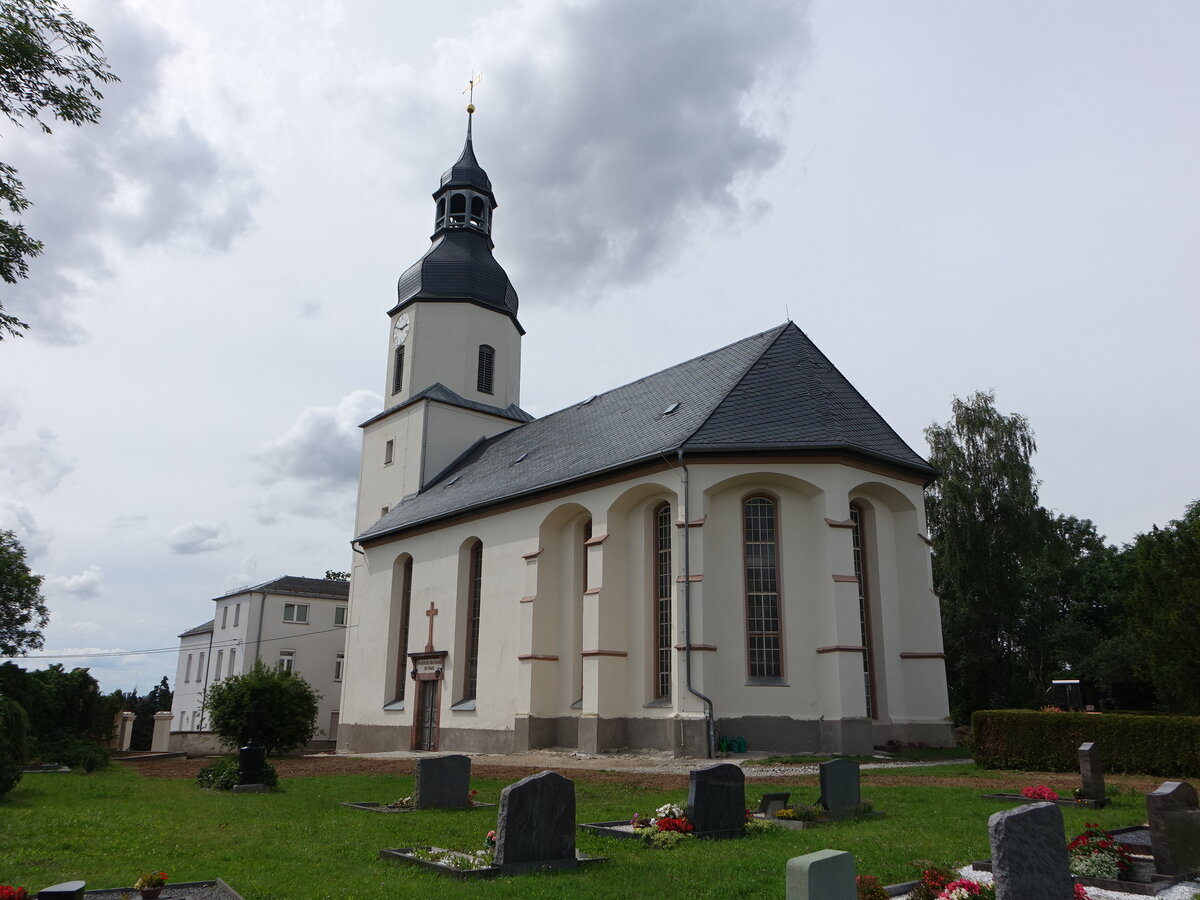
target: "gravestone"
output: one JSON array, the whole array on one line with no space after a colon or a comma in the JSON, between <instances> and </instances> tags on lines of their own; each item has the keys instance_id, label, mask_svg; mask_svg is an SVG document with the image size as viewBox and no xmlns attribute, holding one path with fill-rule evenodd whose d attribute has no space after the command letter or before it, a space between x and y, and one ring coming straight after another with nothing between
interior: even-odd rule
<instances>
[{"instance_id":1,"label":"gravestone","mask_svg":"<svg viewBox=\"0 0 1200 900\"><path fill-rule=\"evenodd\" d=\"M1091 742L1085 742L1079 746L1078 752L1083 798L1096 801L1102 801L1106 800L1103 771L1099 751L1095 744Z\"/></svg>"},{"instance_id":2,"label":"gravestone","mask_svg":"<svg viewBox=\"0 0 1200 900\"><path fill-rule=\"evenodd\" d=\"M1195 789L1188 782L1164 782L1153 792L1146 795L1146 808L1156 873L1163 875L1185 875L1200 868L1200 806Z\"/></svg>"},{"instance_id":3,"label":"gravestone","mask_svg":"<svg viewBox=\"0 0 1200 900\"><path fill-rule=\"evenodd\" d=\"M790 792L781 792L779 793L770 793L764 794L760 801L758 812L770 818L782 809L786 807L790 799Z\"/></svg>"},{"instance_id":4,"label":"gravestone","mask_svg":"<svg viewBox=\"0 0 1200 900\"><path fill-rule=\"evenodd\" d=\"M469 798L471 765L470 759L464 755L446 755L437 757L417 759L416 763L413 805L415 809L459 809L470 806Z\"/></svg>"},{"instance_id":5,"label":"gravestone","mask_svg":"<svg viewBox=\"0 0 1200 900\"><path fill-rule=\"evenodd\" d=\"M737 765L723 763L690 771L687 816L697 837L722 838L741 837L745 831L745 778L743 770Z\"/></svg>"},{"instance_id":6,"label":"gravestone","mask_svg":"<svg viewBox=\"0 0 1200 900\"><path fill-rule=\"evenodd\" d=\"M1073 900L1074 892L1061 810L1053 803L1037 803L993 814L989 820L989 836L992 853L992 869L996 887L996 900Z\"/></svg>"},{"instance_id":7,"label":"gravestone","mask_svg":"<svg viewBox=\"0 0 1200 900\"><path fill-rule=\"evenodd\" d=\"M552 771L544 771L505 787L501 792L494 864L510 871L524 869L550 867L571 867L576 865L575 832L575 789L572 781Z\"/></svg>"},{"instance_id":8,"label":"gravestone","mask_svg":"<svg viewBox=\"0 0 1200 900\"><path fill-rule=\"evenodd\" d=\"M819 769L821 796L821 805L831 813L846 813L857 809L861 803L859 762L850 759L840 758L821 763Z\"/></svg>"},{"instance_id":9,"label":"gravestone","mask_svg":"<svg viewBox=\"0 0 1200 900\"><path fill-rule=\"evenodd\" d=\"M849 853L827 849L788 860L786 871L786 900L856 900L857 896L853 855Z\"/></svg>"},{"instance_id":10,"label":"gravestone","mask_svg":"<svg viewBox=\"0 0 1200 900\"><path fill-rule=\"evenodd\" d=\"M248 711L247 720L248 742L239 749L239 783L233 787L234 792L266 792L270 789L264 784L266 757L266 749L259 739L262 729L263 714L261 708L254 706Z\"/></svg>"},{"instance_id":11,"label":"gravestone","mask_svg":"<svg viewBox=\"0 0 1200 900\"><path fill-rule=\"evenodd\" d=\"M43 896L49 900L83 900L83 892L87 885L87 881L65 881L61 884L57 884L47 888L43 888L37 892L37 900L42 900Z\"/></svg>"}]
</instances>

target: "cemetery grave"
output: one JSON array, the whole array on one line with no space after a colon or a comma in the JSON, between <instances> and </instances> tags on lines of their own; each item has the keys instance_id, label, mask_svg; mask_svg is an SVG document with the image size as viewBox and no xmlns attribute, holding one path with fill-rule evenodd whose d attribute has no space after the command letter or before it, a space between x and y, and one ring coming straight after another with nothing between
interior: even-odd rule
<instances>
[{"instance_id":1,"label":"cemetery grave","mask_svg":"<svg viewBox=\"0 0 1200 900\"><path fill-rule=\"evenodd\" d=\"M29 896L47 900L126 900L138 897L140 893L133 887L96 890L86 890L86 882L79 880L49 886ZM243 900L240 894L222 880L218 879L209 881L183 882L167 885L158 896L158 900Z\"/></svg>"},{"instance_id":2,"label":"cemetery grave","mask_svg":"<svg viewBox=\"0 0 1200 900\"><path fill-rule=\"evenodd\" d=\"M554 772L544 771L506 786L501 793L497 827L494 833L494 851L489 848L469 851L447 849L432 846L383 850L379 852L381 858L397 860L431 869L443 875L459 879L493 877L549 869L568 869L605 860L581 855L575 847L575 787L572 781Z\"/></svg>"},{"instance_id":3,"label":"cemetery grave","mask_svg":"<svg viewBox=\"0 0 1200 900\"><path fill-rule=\"evenodd\" d=\"M853 818L882 818L884 813L874 810L871 804L862 800L859 762L849 759L835 759L819 764L820 793L818 801L810 806L788 805L789 794L765 794L755 818L770 821L792 830L801 830Z\"/></svg>"},{"instance_id":4,"label":"cemetery grave","mask_svg":"<svg viewBox=\"0 0 1200 900\"><path fill-rule=\"evenodd\" d=\"M747 814L745 803L745 776L741 767L731 764L721 763L690 771L687 810L672 803L657 809L655 816L645 816L636 811L631 820L579 824L579 829L606 836L621 838L653 838L659 831L710 839L722 839L744 836Z\"/></svg>"},{"instance_id":5,"label":"cemetery grave","mask_svg":"<svg viewBox=\"0 0 1200 900\"><path fill-rule=\"evenodd\" d=\"M415 779L413 795L391 803L371 802L346 802L341 805L375 812L400 813L431 809L449 810L490 808L495 805L475 800L476 792L470 788L471 760L466 755L455 754L417 759L415 763Z\"/></svg>"},{"instance_id":6,"label":"cemetery grave","mask_svg":"<svg viewBox=\"0 0 1200 900\"><path fill-rule=\"evenodd\" d=\"M1078 749L1081 785L1074 789L1072 798L1059 797L1058 792L1043 785L1028 786L1019 793L991 793L980 795L985 799L1010 800L1026 804L1032 800L1042 802L1050 802L1060 806L1078 806L1100 808L1107 805L1109 801L1105 793L1104 778L1099 750L1093 742L1084 742Z\"/></svg>"}]
</instances>

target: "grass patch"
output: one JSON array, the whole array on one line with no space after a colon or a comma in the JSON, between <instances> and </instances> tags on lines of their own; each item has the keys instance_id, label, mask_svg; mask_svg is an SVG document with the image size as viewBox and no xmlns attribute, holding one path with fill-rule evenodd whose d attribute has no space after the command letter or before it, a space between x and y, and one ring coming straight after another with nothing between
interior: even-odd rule
<instances>
[{"instance_id":1,"label":"grass patch","mask_svg":"<svg viewBox=\"0 0 1200 900\"><path fill-rule=\"evenodd\" d=\"M778 897L783 893L784 867L789 858L829 847L853 852L859 873L875 875L885 884L911 879L928 862L959 865L988 855L987 816L1013 805L980 799L978 788L925 786L914 772L912 785L882 787L864 779L863 793L886 818L843 822L807 831L780 830L738 841L689 841L670 851L649 851L636 842L578 834L581 851L611 858L606 864L574 872L503 878L486 883L453 883L417 869L375 858L379 849L433 844L454 849L477 849L496 820L496 809L379 816L340 806L341 801L389 801L413 793L413 777L358 775L281 779L282 791L271 794L233 794L202 790L186 779L147 779L120 766L90 775L27 775L0 805L0 883L22 884L33 890L68 879L84 878L91 889L129 886L141 871L164 868L175 882L222 877L250 900L361 900L414 896L557 898L641 896ZM684 792L638 789L577 779L578 821L627 820L634 811L648 812L668 801L685 802ZM1112 828L1145 820L1142 796L1124 793L1102 810L1063 809L1068 837L1083 830L1085 819ZM473 777L479 801L496 803L506 782ZM782 786L751 784L747 788L747 805ZM809 785L793 791L800 799L813 791ZM929 773L970 767L939 767L919 771Z\"/></svg>"}]
</instances>

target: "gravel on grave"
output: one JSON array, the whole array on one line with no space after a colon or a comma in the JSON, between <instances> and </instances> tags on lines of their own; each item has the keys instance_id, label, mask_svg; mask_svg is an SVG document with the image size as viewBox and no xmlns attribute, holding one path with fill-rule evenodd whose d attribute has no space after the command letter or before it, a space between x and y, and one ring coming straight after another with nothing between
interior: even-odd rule
<instances>
[{"instance_id":1,"label":"gravel on grave","mask_svg":"<svg viewBox=\"0 0 1200 900\"><path fill-rule=\"evenodd\" d=\"M1152 896L1158 900L1190 900L1200 888L1200 884L1193 882L1185 882ZM1091 900L1128 900L1145 896L1106 890L1087 886L1086 891ZM984 883L991 883L993 879L992 873L983 871L976 871L969 865L958 869L960 876ZM905 900L911 895L905 894L891 899L893 900Z\"/></svg>"},{"instance_id":2,"label":"gravel on grave","mask_svg":"<svg viewBox=\"0 0 1200 900\"><path fill-rule=\"evenodd\" d=\"M240 896L229 887L215 882L186 882L175 885L168 884L160 896L160 900L241 900ZM125 888L98 890L86 890L84 900L124 900L124 898L136 898L139 894L133 887Z\"/></svg>"}]
</instances>

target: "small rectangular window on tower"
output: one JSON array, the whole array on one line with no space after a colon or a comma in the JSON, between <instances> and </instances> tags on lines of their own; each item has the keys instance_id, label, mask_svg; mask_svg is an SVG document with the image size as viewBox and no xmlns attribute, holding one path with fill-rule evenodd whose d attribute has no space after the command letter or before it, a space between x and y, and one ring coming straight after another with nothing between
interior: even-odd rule
<instances>
[{"instance_id":1,"label":"small rectangular window on tower","mask_svg":"<svg viewBox=\"0 0 1200 900\"><path fill-rule=\"evenodd\" d=\"M480 345L478 352L478 363L477 390L481 393L493 395L494 379L494 367L495 353L494 348L488 345Z\"/></svg>"},{"instance_id":2,"label":"small rectangular window on tower","mask_svg":"<svg viewBox=\"0 0 1200 900\"><path fill-rule=\"evenodd\" d=\"M403 388L404 363L405 361L405 345L395 347L394 358L394 367L392 393L399 393Z\"/></svg>"},{"instance_id":3,"label":"small rectangular window on tower","mask_svg":"<svg viewBox=\"0 0 1200 900\"><path fill-rule=\"evenodd\" d=\"M385 445L384 460L384 464L385 466L393 464L394 459L394 440L388 440Z\"/></svg>"}]
</instances>

